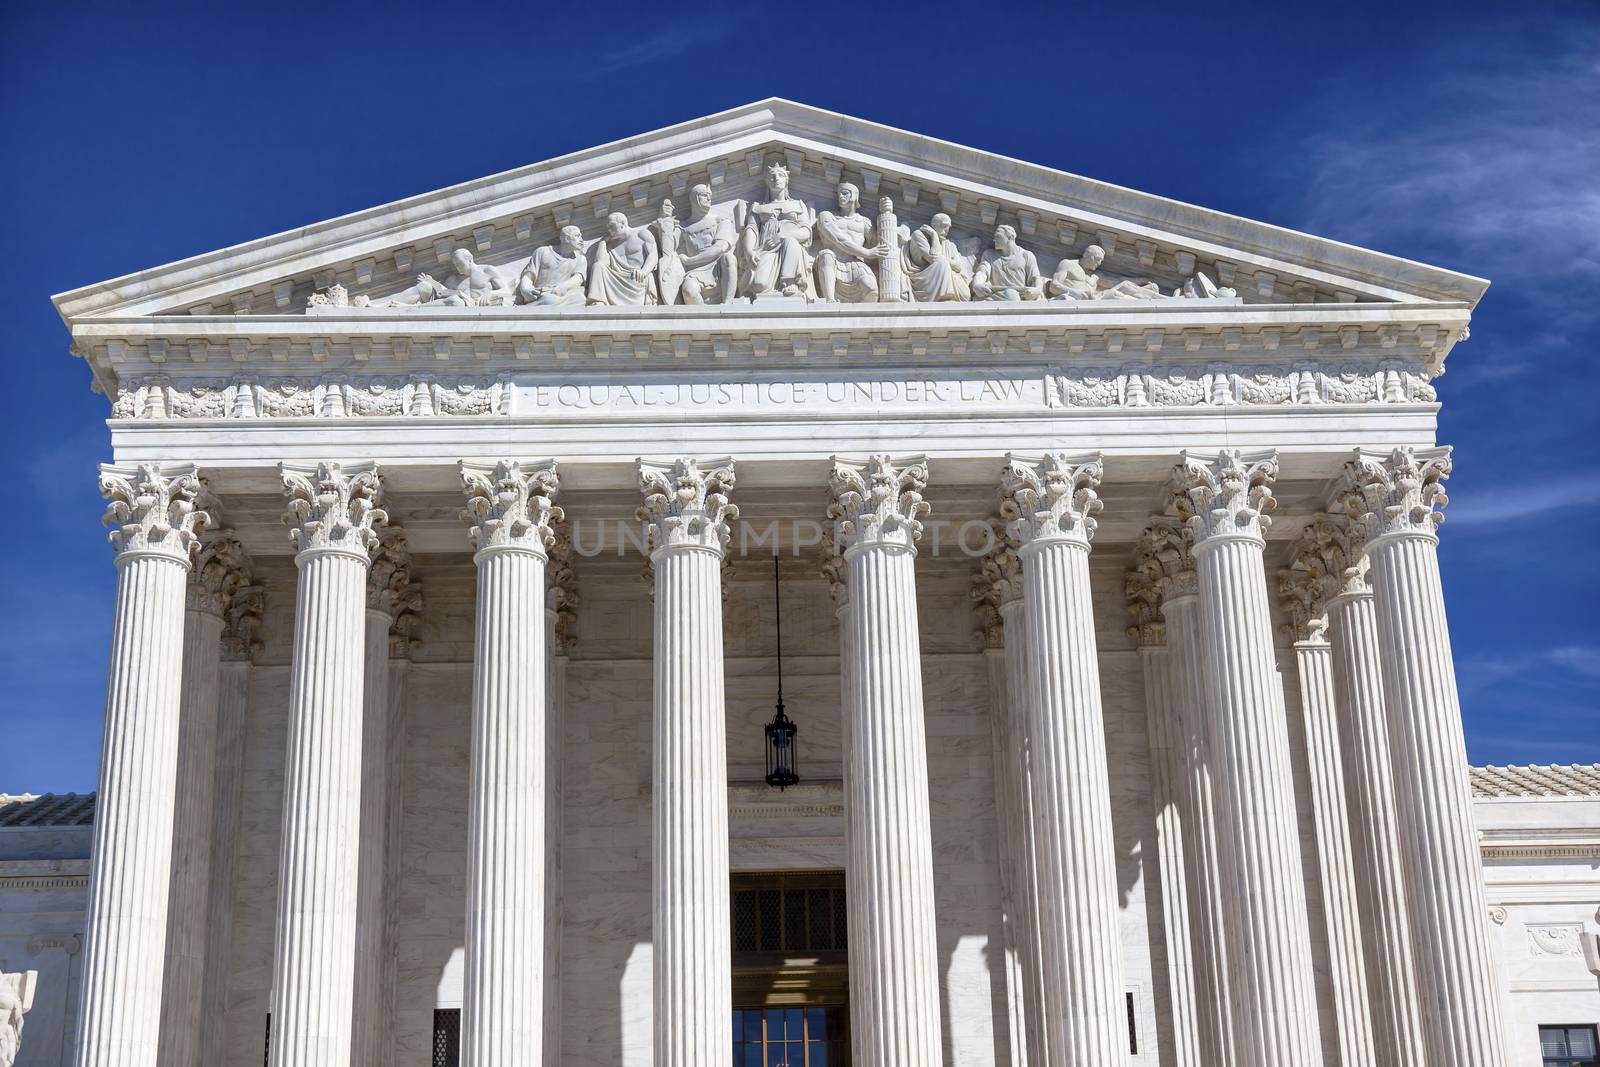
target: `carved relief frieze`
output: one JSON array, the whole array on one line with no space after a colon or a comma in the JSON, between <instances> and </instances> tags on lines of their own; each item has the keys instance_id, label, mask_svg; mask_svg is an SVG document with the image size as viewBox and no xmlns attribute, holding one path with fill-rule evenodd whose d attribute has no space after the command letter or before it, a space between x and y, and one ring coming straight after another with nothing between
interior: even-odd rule
<instances>
[{"instance_id":1,"label":"carved relief frieze","mask_svg":"<svg viewBox=\"0 0 1600 1067\"><path fill-rule=\"evenodd\" d=\"M345 376L219 379L176 386L166 376L128 379L112 405L112 418L133 420L256 418L338 418L462 416L500 416L509 412L511 389L505 376L479 375L441 376L418 374L409 377L387 376L352 378Z\"/></svg>"},{"instance_id":2,"label":"carved relief frieze","mask_svg":"<svg viewBox=\"0 0 1600 1067\"><path fill-rule=\"evenodd\" d=\"M1433 403L1437 397L1422 365L1388 362L1363 364L1272 366L1215 363L1208 366L1175 365L1154 369L1141 365L1056 369L1048 380L1047 396L1051 406L1078 408L1115 407L1167 407L1287 405L1318 406L1395 403Z\"/></svg>"}]
</instances>

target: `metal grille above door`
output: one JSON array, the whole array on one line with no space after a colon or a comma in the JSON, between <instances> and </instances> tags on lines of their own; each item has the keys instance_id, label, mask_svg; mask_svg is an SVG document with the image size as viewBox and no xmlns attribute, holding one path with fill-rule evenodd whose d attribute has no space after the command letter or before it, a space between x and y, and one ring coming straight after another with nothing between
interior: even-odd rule
<instances>
[{"instance_id":1,"label":"metal grille above door","mask_svg":"<svg viewBox=\"0 0 1600 1067\"><path fill-rule=\"evenodd\" d=\"M435 1009L433 1019L432 1067L459 1067L460 1051L461 1009Z\"/></svg>"}]
</instances>

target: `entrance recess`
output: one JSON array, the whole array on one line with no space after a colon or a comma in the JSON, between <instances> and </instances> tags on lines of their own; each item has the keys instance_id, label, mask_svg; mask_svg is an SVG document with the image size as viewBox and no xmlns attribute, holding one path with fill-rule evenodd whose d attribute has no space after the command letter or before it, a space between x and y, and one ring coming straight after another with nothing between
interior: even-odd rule
<instances>
[{"instance_id":1,"label":"entrance recess","mask_svg":"<svg viewBox=\"0 0 1600 1067\"><path fill-rule=\"evenodd\" d=\"M848 972L844 872L739 873L732 876L733 1067L847 1067L849 1060Z\"/></svg>"}]
</instances>

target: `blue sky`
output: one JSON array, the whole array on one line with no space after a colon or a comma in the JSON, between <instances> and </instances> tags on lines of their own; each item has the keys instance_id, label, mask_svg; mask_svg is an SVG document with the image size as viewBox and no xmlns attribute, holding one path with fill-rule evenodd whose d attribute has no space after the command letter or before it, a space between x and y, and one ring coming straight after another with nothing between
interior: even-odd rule
<instances>
[{"instance_id":1,"label":"blue sky","mask_svg":"<svg viewBox=\"0 0 1600 1067\"><path fill-rule=\"evenodd\" d=\"M1442 440L1457 447L1442 554L1471 759L1499 763L1600 761L1599 470L1594 460L1600 308L1600 5L1344 5L1296 15L1297 5L938 5L652 5L629 17L619 5L520 5L56 5L13 2L0 7L0 287L6 333L5 449L12 520L0 574L0 792L94 788L114 576L93 471L109 454L105 399L89 394L87 368L71 358L49 294L763 98L774 94L1147 191L1485 276L1495 282L1441 382Z\"/></svg>"}]
</instances>

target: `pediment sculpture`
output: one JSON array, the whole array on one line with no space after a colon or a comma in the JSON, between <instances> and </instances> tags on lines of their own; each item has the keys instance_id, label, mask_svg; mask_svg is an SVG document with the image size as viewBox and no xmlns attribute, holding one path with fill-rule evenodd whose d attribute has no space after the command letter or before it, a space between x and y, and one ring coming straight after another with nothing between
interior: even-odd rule
<instances>
[{"instance_id":1,"label":"pediment sculpture","mask_svg":"<svg viewBox=\"0 0 1600 1067\"><path fill-rule=\"evenodd\" d=\"M37 970L15 973L0 974L0 1067L11 1067L19 1053L25 1016L32 1007L38 976Z\"/></svg>"},{"instance_id":2,"label":"pediment sculpture","mask_svg":"<svg viewBox=\"0 0 1600 1067\"><path fill-rule=\"evenodd\" d=\"M1016 226L996 225L985 248L979 237L955 237L950 215L942 211L915 228L899 223L891 197L879 197L875 217L862 213L860 188L849 180L836 183L834 203L819 209L791 191L789 167L776 161L764 169L764 194L754 201L735 200L718 210L709 184L689 188L689 218L682 220L672 199L661 201L657 218L636 228L620 210L607 214L604 234L589 242L577 225L563 225L554 244L537 246L520 268L479 263L468 248L456 247L443 280L422 272L408 288L386 297L354 296L338 284L313 294L308 306L376 309L674 305L791 302L928 304L976 301L1133 301L1237 298L1235 290L1219 286L1198 269L1168 293L1152 280L1103 277L1099 272L1107 253L1097 243L1059 261L1052 274L1042 273L1036 252L1021 245Z\"/></svg>"}]
</instances>

